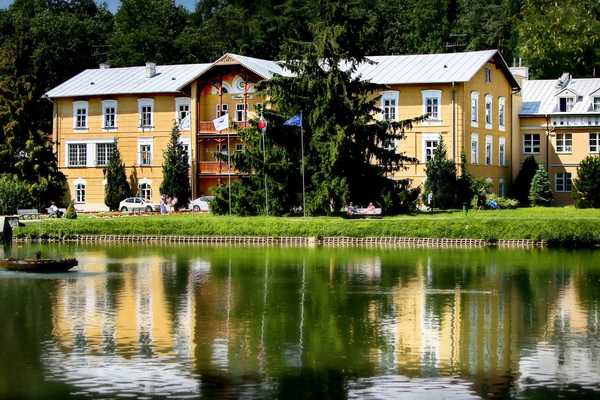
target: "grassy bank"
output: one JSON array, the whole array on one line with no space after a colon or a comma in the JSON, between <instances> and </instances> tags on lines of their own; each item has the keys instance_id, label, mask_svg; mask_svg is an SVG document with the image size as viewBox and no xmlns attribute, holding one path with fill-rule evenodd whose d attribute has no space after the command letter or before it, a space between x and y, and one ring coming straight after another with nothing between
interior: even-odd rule
<instances>
[{"instance_id":1,"label":"grassy bank","mask_svg":"<svg viewBox=\"0 0 600 400\"><path fill-rule=\"evenodd\" d=\"M579 210L571 208L535 208L531 209L471 212L466 216L460 211L392 217L369 220L352 220L330 217L293 218L277 217L221 217L197 214L130 216L81 216L76 220L54 219L28 222L25 227L18 228L15 233L16 237L45 238L63 238L81 234L89 235L100 234L127 235L212 235L235 236L391 236L445 238L465 238L495 240L500 239L523 239L546 240L551 246L587 246L600 244L600 210Z\"/></svg>"}]
</instances>

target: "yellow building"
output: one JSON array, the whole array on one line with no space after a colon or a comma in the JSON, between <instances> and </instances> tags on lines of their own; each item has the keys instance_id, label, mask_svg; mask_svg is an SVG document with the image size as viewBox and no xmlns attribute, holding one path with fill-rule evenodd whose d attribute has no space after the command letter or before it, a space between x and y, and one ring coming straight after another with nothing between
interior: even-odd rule
<instances>
[{"instance_id":1,"label":"yellow building","mask_svg":"<svg viewBox=\"0 0 600 400\"><path fill-rule=\"evenodd\" d=\"M139 196L158 203L164 151L172 128L176 123L182 132L181 140L189 153L193 197L210 193L215 186L240 176L215 155L243 151L244 145L236 134L237 129L247 126L249 120L256 116L262 100L255 92L255 83L276 75L290 75L279 63L231 54L226 54L213 63L159 66L149 63L144 67L114 68L102 64L99 69L86 70L48 92L46 96L54 102L53 139L59 164L67 179L71 197L80 211L104 210L104 168L114 147L118 145L130 181ZM400 120L428 114L428 118L406 134L407 138L397 144L397 150L418 161L398 173L396 178L410 178L414 187L423 183L425 164L442 137L447 146L449 158L460 164L461 154L466 154L467 168L474 176L489 178L495 191L504 196L510 175L513 122L513 94L520 89L499 51L484 51L428 55L370 57L373 62L362 65L357 72L363 78L380 86L381 118ZM211 121L224 114L229 114L230 129L217 131Z\"/></svg>"},{"instance_id":2,"label":"yellow building","mask_svg":"<svg viewBox=\"0 0 600 400\"><path fill-rule=\"evenodd\" d=\"M572 181L576 176L579 163L589 155L600 153L600 78L574 79L570 74L566 73L556 80L529 80L527 67L512 68L515 76L522 82L521 104L518 121L519 126L516 130L514 153L516 157L513 166L513 175L516 176L524 159L529 156L533 156L548 170L554 196L554 203L560 205L572 203Z\"/></svg>"}]
</instances>

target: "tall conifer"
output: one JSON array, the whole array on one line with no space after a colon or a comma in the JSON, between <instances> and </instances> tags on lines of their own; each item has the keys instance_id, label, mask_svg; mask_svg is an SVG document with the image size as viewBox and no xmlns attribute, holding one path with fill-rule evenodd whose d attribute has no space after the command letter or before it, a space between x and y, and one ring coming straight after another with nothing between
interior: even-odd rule
<instances>
[{"instance_id":1,"label":"tall conifer","mask_svg":"<svg viewBox=\"0 0 600 400\"><path fill-rule=\"evenodd\" d=\"M176 124L172 128L170 137L170 141L164 152L163 173L163 180L160 187L160 193L172 198L177 198L176 208L186 207L189 202L191 195L191 191L189 173L189 158L188 153L180 141L180 131Z\"/></svg>"},{"instance_id":2,"label":"tall conifer","mask_svg":"<svg viewBox=\"0 0 600 400\"><path fill-rule=\"evenodd\" d=\"M112 211L117 210L120 202L126 198L131 196L131 189L127 180L124 165L121 158L117 143L115 141L114 148L105 171L106 186L105 187L105 205Z\"/></svg>"}]
</instances>

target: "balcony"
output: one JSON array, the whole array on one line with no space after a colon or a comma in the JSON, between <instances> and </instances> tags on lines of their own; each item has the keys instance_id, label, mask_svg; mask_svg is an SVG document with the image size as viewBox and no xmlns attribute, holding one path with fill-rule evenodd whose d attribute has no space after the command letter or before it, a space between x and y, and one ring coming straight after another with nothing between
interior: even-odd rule
<instances>
[{"instance_id":1,"label":"balcony","mask_svg":"<svg viewBox=\"0 0 600 400\"><path fill-rule=\"evenodd\" d=\"M226 135L227 133L231 134L235 134L238 129L248 128L251 124L247 121L232 121L230 128L227 130L219 132L220 131L215 130L214 125L212 121L198 121L198 133L203 134L221 134Z\"/></svg>"},{"instance_id":2,"label":"balcony","mask_svg":"<svg viewBox=\"0 0 600 400\"><path fill-rule=\"evenodd\" d=\"M229 169L226 160L225 162L221 161L199 161L198 164L198 174L203 175L218 175L239 174L234 168Z\"/></svg>"}]
</instances>

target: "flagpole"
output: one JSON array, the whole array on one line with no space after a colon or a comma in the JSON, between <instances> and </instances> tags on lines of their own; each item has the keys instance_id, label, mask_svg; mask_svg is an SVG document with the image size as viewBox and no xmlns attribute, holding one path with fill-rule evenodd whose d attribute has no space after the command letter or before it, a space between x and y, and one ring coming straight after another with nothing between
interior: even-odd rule
<instances>
[{"instance_id":1,"label":"flagpole","mask_svg":"<svg viewBox=\"0 0 600 400\"><path fill-rule=\"evenodd\" d=\"M301 161L302 183L302 189L303 211L303 216L306 217L305 191L305 178L304 155L304 151L303 128L303 124L302 111L300 114L300 122L301 144Z\"/></svg>"},{"instance_id":2,"label":"flagpole","mask_svg":"<svg viewBox=\"0 0 600 400\"><path fill-rule=\"evenodd\" d=\"M266 158L266 136L264 128L262 131L262 135L263 157L264 178L265 198L265 208L266 216L270 215L269 214L268 203L268 194L267 179Z\"/></svg>"},{"instance_id":3,"label":"flagpole","mask_svg":"<svg viewBox=\"0 0 600 400\"><path fill-rule=\"evenodd\" d=\"M229 211L229 215L231 215L231 173L230 152L230 139L229 128L227 131L227 145L228 165L228 193Z\"/></svg>"}]
</instances>

